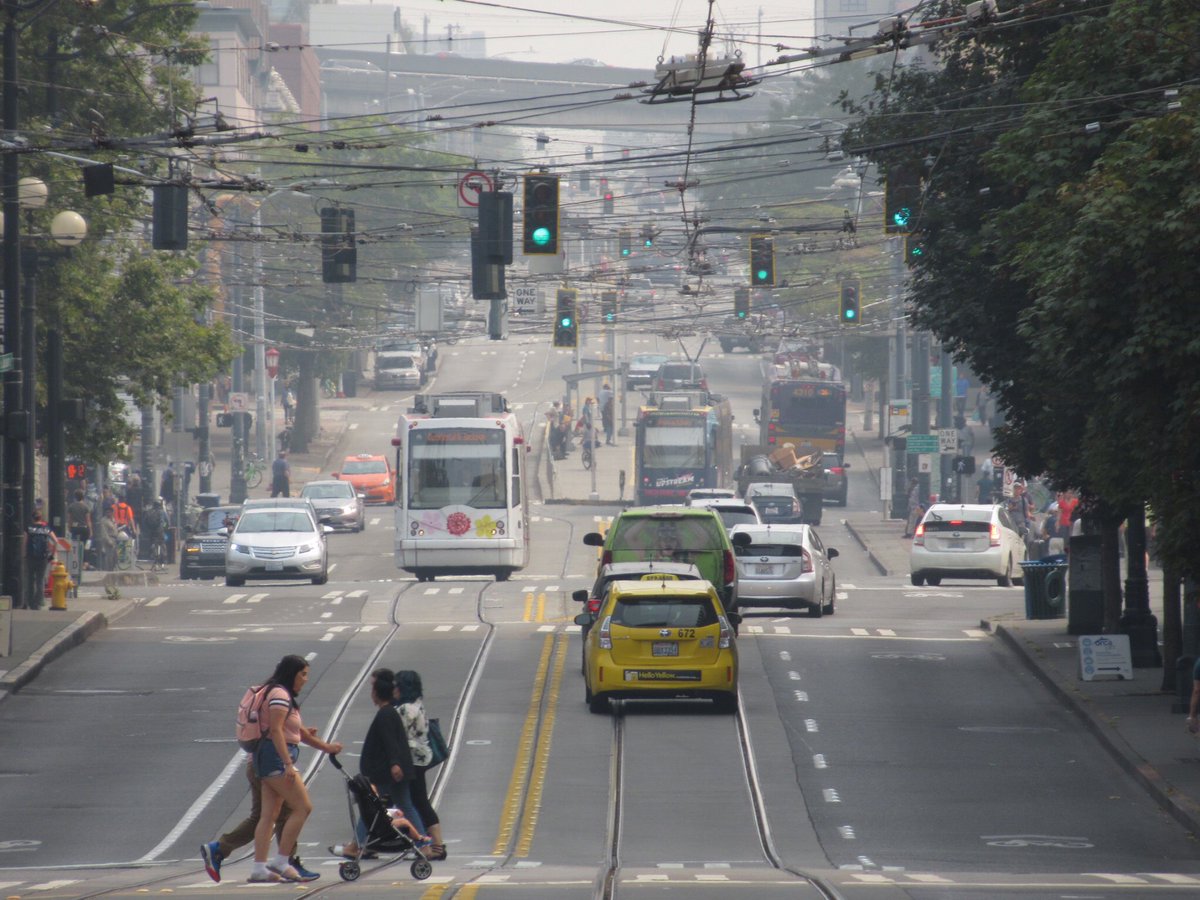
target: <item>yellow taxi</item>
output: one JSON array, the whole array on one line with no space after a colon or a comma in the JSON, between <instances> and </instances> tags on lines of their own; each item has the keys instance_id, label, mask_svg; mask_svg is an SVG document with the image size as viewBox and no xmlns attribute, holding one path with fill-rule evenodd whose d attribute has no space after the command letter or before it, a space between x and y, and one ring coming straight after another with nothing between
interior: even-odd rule
<instances>
[{"instance_id":1,"label":"yellow taxi","mask_svg":"<svg viewBox=\"0 0 1200 900\"><path fill-rule=\"evenodd\" d=\"M736 614L727 614L714 587L706 581L662 580L615 581L610 585L597 613L582 612L574 621L588 627L584 641L585 700L593 713L605 713L611 699L666 699L678 697L712 699L720 712L736 712L738 663L735 635Z\"/></svg>"},{"instance_id":2,"label":"yellow taxi","mask_svg":"<svg viewBox=\"0 0 1200 900\"><path fill-rule=\"evenodd\" d=\"M353 485L356 492L364 495L365 502L391 504L395 502L395 479L393 470L387 457L383 455L361 453L356 455L347 456L343 462L341 471L333 473L334 478L346 481Z\"/></svg>"}]
</instances>

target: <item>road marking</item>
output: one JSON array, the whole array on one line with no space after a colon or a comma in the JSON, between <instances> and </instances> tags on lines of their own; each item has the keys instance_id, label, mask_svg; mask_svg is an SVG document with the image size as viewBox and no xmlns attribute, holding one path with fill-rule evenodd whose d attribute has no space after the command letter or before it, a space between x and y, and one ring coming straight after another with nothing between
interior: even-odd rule
<instances>
[{"instance_id":1,"label":"road marking","mask_svg":"<svg viewBox=\"0 0 1200 900\"><path fill-rule=\"evenodd\" d=\"M550 625L540 625L537 630L539 633L544 632L548 632L553 633L557 631L556 626Z\"/></svg>"},{"instance_id":2,"label":"road marking","mask_svg":"<svg viewBox=\"0 0 1200 900\"><path fill-rule=\"evenodd\" d=\"M987 631L979 629L965 629L964 632L967 636L974 638L985 638L990 635Z\"/></svg>"},{"instance_id":3,"label":"road marking","mask_svg":"<svg viewBox=\"0 0 1200 900\"><path fill-rule=\"evenodd\" d=\"M809 698L808 694L804 691L796 690L794 693L795 700L798 702L808 702Z\"/></svg>"},{"instance_id":4,"label":"road marking","mask_svg":"<svg viewBox=\"0 0 1200 900\"><path fill-rule=\"evenodd\" d=\"M480 626L477 624L473 625L469 625L463 626L461 630L465 632L473 632L478 630Z\"/></svg>"},{"instance_id":5,"label":"road marking","mask_svg":"<svg viewBox=\"0 0 1200 900\"><path fill-rule=\"evenodd\" d=\"M791 661L791 655L789 651L785 650L781 650L779 653L779 656L782 661Z\"/></svg>"},{"instance_id":6,"label":"road marking","mask_svg":"<svg viewBox=\"0 0 1200 900\"><path fill-rule=\"evenodd\" d=\"M332 632L326 632L319 640L322 642L328 642L333 640L335 636Z\"/></svg>"},{"instance_id":7,"label":"road marking","mask_svg":"<svg viewBox=\"0 0 1200 900\"><path fill-rule=\"evenodd\" d=\"M1117 884L1122 884L1129 885L1136 884L1140 885L1149 883L1145 879L1135 876L1121 874L1103 873L1081 873L1081 874L1098 878Z\"/></svg>"},{"instance_id":8,"label":"road marking","mask_svg":"<svg viewBox=\"0 0 1200 900\"><path fill-rule=\"evenodd\" d=\"M820 731L816 719L805 719L805 726L807 732L814 733Z\"/></svg>"},{"instance_id":9,"label":"road marking","mask_svg":"<svg viewBox=\"0 0 1200 900\"><path fill-rule=\"evenodd\" d=\"M454 627L450 625L440 625L435 627L435 632L444 632L451 631Z\"/></svg>"},{"instance_id":10,"label":"road marking","mask_svg":"<svg viewBox=\"0 0 1200 900\"><path fill-rule=\"evenodd\" d=\"M368 524L372 526L377 526L381 522L381 518L376 516L369 519Z\"/></svg>"},{"instance_id":11,"label":"road marking","mask_svg":"<svg viewBox=\"0 0 1200 900\"><path fill-rule=\"evenodd\" d=\"M331 611L327 611L320 614L320 617L324 619L331 618L334 612Z\"/></svg>"},{"instance_id":12,"label":"road marking","mask_svg":"<svg viewBox=\"0 0 1200 900\"><path fill-rule=\"evenodd\" d=\"M823 754L814 754L813 759L814 767L817 769L826 769L828 765Z\"/></svg>"},{"instance_id":13,"label":"road marking","mask_svg":"<svg viewBox=\"0 0 1200 900\"><path fill-rule=\"evenodd\" d=\"M167 596L157 596L150 600L144 604L147 607L156 607L161 605L170 598Z\"/></svg>"},{"instance_id":14,"label":"road marking","mask_svg":"<svg viewBox=\"0 0 1200 900\"><path fill-rule=\"evenodd\" d=\"M836 591L835 596L837 600L848 600L848 594L844 591Z\"/></svg>"},{"instance_id":15,"label":"road marking","mask_svg":"<svg viewBox=\"0 0 1200 900\"><path fill-rule=\"evenodd\" d=\"M31 885L25 889L28 891L49 891L64 888L80 882L78 880L57 880Z\"/></svg>"},{"instance_id":16,"label":"road marking","mask_svg":"<svg viewBox=\"0 0 1200 900\"><path fill-rule=\"evenodd\" d=\"M212 800L235 775L244 772L246 761L245 753L238 749L217 777L200 795L168 834L138 862L151 862L177 842L199 817Z\"/></svg>"},{"instance_id":17,"label":"road marking","mask_svg":"<svg viewBox=\"0 0 1200 900\"><path fill-rule=\"evenodd\" d=\"M464 588L460 587L456 587L448 589L448 593L452 595L459 595L464 592Z\"/></svg>"},{"instance_id":18,"label":"road marking","mask_svg":"<svg viewBox=\"0 0 1200 900\"><path fill-rule=\"evenodd\" d=\"M224 599L223 603L228 604L233 604L244 598L247 595L243 594L234 594Z\"/></svg>"},{"instance_id":19,"label":"road marking","mask_svg":"<svg viewBox=\"0 0 1200 900\"><path fill-rule=\"evenodd\" d=\"M877 629L878 634L885 636L894 637L897 633L891 629Z\"/></svg>"},{"instance_id":20,"label":"road marking","mask_svg":"<svg viewBox=\"0 0 1200 900\"><path fill-rule=\"evenodd\" d=\"M368 594L368 591L363 589L351 591L344 595L348 598L357 598L365 596Z\"/></svg>"},{"instance_id":21,"label":"road marking","mask_svg":"<svg viewBox=\"0 0 1200 900\"><path fill-rule=\"evenodd\" d=\"M321 599L330 600L339 598L344 592L342 591L334 591L324 594Z\"/></svg>"},{"instance_id":22,"label":"road marking","mask_svg":"<svg viewBox=\"0 0 1200 900\"><path fill-rule=\"evenodd\" d=\"M267 593L257 593L252 595L247 599L247 603L260 603L264 599L270 595Z\"/></svg>"},{"instance_id":23,"label":"road marking","mask_svg":"<svg viewBox=\"0 0 1200 900\"><path fill-rule=\"evenodd\" d=\"M827 788L822 791L825 802L830 803L840 803L840 797L836 789L831 788Z\"/></svg>"},{"instance_id":24,"label":"road marking","mask_svg":"<svg viewBox=\"0 0 1200 900\"><path fill-rule=\"evenodd\" d=\"M359 423L350 423L348 426L348 430L354 430L358 428L359 427Z\"/></svg>"},{"instance_id":25,"label":"road marking","mask_svg":"<svg viewBox=\"0 0 1200 900\"><path fill-rule=\"evenodd\" d=\"M1160 879L1171 884L1184 885L1195 885L1200 884L1200 879L1192 876L1166 873L1148 873L1147 877Z\"/></svg>"},{"instance_id":26,"label":"road marking","mask_svg":"<svg viewBox=\"0 0 1200 900\"><path fill-rule=\"evenodd\" d=\"M870 634L869 630L864 628L851 628L851 633L856 636L869 636Z\"/></svg>"},{"instance_id":27,"label":"road marking","mask_svg":"<svg viewBox=\"0 0 1200 900\"><path fill-rule=\"evenodd\" d=\"M426 588L424 592L425 595L435 595L440 592L440 588L434 587Z\"/></svg>"},{"instance_id":28,"label":"road marking","mask_svg":"<svg viewBox=\"0 0 1200 900\"><path fill-rule=\"evenodd\" d=\"M797 671L792 670L788 672L789 680L797 681L801 680L801 674Z\"/></svg>"},{"instance_id":29,"label":"road marking","mask_svg":"<svg viewBox=\"0 0 1200 900\"><path fill-rule=\"evenodd\" d=\"M791 634L791 629L786 626L774 626L773 630L775 634L784 635Z\"/></svg>"},{"instance_id":30,"label":"road marking","mask_svg":"<svg viewBox=\"0 0 1200 900\"><path fill-rule=\"evenodd\" d=\"M333 563L328 566L327 575L331 573L338 567L338 563Z\"/></svg>"},{"instance_id":31,"label":"road marking","mask_svg":"<svg viewBox=\"0 0 1200 900\"><path fill-rule=\"evenodd\" d=\"M910 879L921 883L938 884L953 884L953 880L934 874L926 874L906 873L906 877Z\"/></svg>"},{"instance_id":32,"label":"road marking","mask_svg":"<svg viewBox=\"0 0 1200 900\"><path fill-rule=\"evenodd\" d=\"M844 839L851 840L857 839L853 827L848 825L838 826L838 832Z\"/></svg>"}]
</instances>

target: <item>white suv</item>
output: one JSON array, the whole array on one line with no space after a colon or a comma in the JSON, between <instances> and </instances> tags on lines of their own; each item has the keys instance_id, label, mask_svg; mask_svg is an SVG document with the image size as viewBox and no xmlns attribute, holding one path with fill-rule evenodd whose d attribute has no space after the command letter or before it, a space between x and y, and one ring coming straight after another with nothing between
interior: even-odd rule
<instances>
[{"instance_id":1,"label":"white suv","mask_svg":"<svg viewBox=\"0 0 1200 900\"><path fill-rule=\"evenodd\" d=\"M944 577L968 579L996 579L998 585L1005 587L1022 582L1020 563L1026 559L1026 545L1015 524L1002 506L981 504L934 504L926 513L915 531L910 554L910 576L912 585L938 585Z\"/></svg>"}]
</instances>

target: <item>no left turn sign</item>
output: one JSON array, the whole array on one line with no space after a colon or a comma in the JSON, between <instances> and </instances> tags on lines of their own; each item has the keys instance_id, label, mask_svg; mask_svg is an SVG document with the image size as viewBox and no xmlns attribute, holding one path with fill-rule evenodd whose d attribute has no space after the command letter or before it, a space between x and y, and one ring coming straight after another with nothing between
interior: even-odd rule
<instances>
[{"instance_id":1,"label":"no left turn sign","mask_svg":"<svg viewBox=\"0 0 1200 900\"><path fill-rule=\"evenodd\" d=\"M493 185L489 176L479 171L469 171L461 177L458 184L458 205L474 208L479 205L479 194L483 192L489 192L493 190Z\"/></svg>"}]
</instances>

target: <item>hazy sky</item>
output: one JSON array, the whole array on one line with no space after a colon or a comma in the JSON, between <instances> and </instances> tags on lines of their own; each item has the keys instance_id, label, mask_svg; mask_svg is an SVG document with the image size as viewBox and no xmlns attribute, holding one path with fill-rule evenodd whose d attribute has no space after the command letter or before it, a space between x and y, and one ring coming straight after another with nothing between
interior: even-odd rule
<instances>
[{"instance_id":1,"label":"hazy sky","mask_svg":"<svg viewBox=\"0 0 1200 900\"><path fill-rule=\"evenodd\" d=\"M429 35L445 36L447 25L461 26L464 32L479 31L486 32L488 55L538 62L561 62L588 57L610 65L653 69L658 56L696 52L696 33L703 27L710 5L704 0L604 0L600 3L577 0L489 0L485 3L460 0L405 0L399 3L403 19L421 37L427 14ZM796 48L810 45L813 33L811 0L727 0L712 6L718 36L735 35L747 63L752 66L777 54L773 44L782 43ZM763 46L760 52L757 42L761 10ZM548 14L523 11L540 10Z\"/></svg>"}]
</instances>

